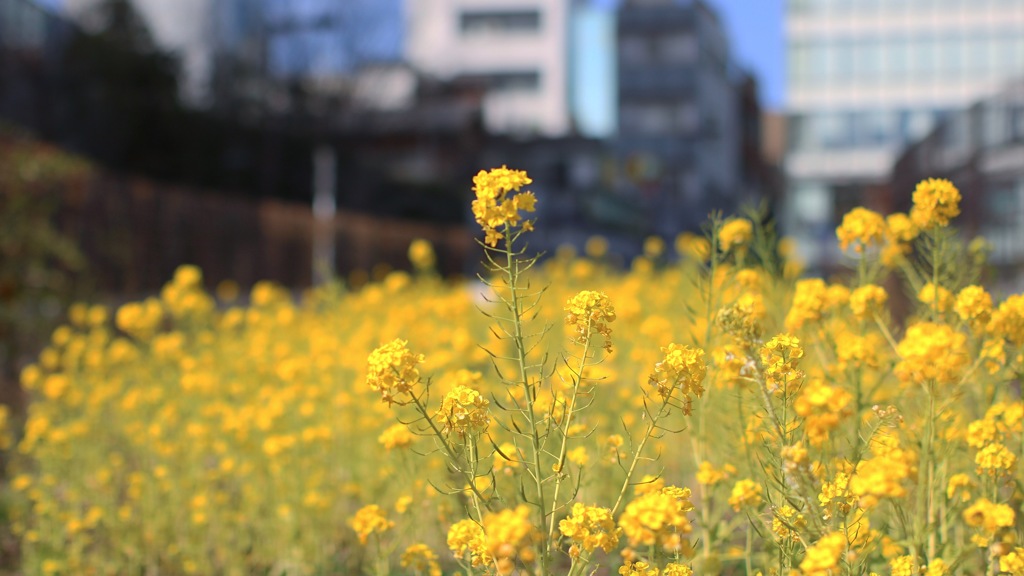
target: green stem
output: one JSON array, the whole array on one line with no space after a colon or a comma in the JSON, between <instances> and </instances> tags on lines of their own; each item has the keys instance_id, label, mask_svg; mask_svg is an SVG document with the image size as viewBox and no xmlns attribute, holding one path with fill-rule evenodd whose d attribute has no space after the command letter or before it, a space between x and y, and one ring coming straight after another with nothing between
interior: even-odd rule
<instances>
[{"instance_id":1,"label":"green stem","mask_svg":"<svg viewBox=\"0 0 1024 576\"><path fill-rule=\"evenodd\" d=\"M926 427L925 434L922 440L921 454L923 461L919 470L917 502L917 520L913 546L915 554L924 552L918 548L924 541L925 532L931 532L931 526L933 522L934 504L933 492L934 472L933 467L934 421L936 416L935 411L934 383L930 381L927 385L928 401L928 417L925 423ZM927 539L928 543L927 556L928 561L935 556L935 544L934 534L929 534Z\"/></svg>"},{"instance_id":2,"label":"green stem","mask_svg":"<svg viewBox=\"0 0 1024 576\"><path fill-rule=\"evenodd\" d=\"M656 427L658 421L663 414L664 410L668 403L666 398L656 414L652 415L650 423L635 453L617 498L614 505L611 510L611 515L614 517L622 503L630 483L631 479L646 443L652 435Z\"/></svg>"},{"instance_id":3,"label":"green stem","mask_svg":"<svg viewBox=\"0 0 1024 576\"><path fill-rule=\"evenodd\" d=\"M505 238L506 272L508 279L513 326L513 337L521 384L523 388L527 405L525 410L528 421L532 453L533 476L535 481L536 499L539 521L537 526L541 527L545 524L546 514L541 461L541 448L539 428L534 408L535 404L535 396L528 377L525 340L523 335L522 314L522 305L519 292L519 261L514 257L513 244L515 237L512 233L512 227L506 223L504 228ZM550 559L550 540L542 545L540 554L541 574L547 576Z\"/></svg>"},{"instance_id":4,"label":"green stem","mask_svg":"<svg viewBox=\"0 0 1024 576\"><path fill-rule=\"evenodd\" d=\"M472 476L473 472L466 473L464 466L465 462L459 462L453 445L450 444L447 438L441 431L427 412L425 407L421 402L420 397L410 394L417 412L426 420L433 433L442 444L449 458L454 462L456 467L469 481L468 483L475 499L478 498L483 501L488 506L489 502L479 491ZM478 521L482 522L483 518L479 513L479 507L477 507L478 513Z\"/></svg>"},{"instance_id":5,"label":"green stem","mask_svg":"<svg viewBox=\"0 0 1024 576\"><path fill-rule=\"evenodd\" d=\"M750 521L748 520L746 524L745 562L745 572L747 576L753 575L752 564L752 537Z\"/></svg>"},{"instance_id":6,"label":"green stem","mask_svg":"<svg viewBox=\"0 0 1024 576\"><path fill-rule=\"evenodd\" d=\"M707 292L706 296L707 304L705 321L706 325L703 346L704 350L711 350L712 328L717 307L715 296L715 283L719 261L718 238L720 227L720 222L715 221L712 226L709 268L709 275L707 281ZM706 426L706 408L707 402L705 393L698 402L697 419L697 436L693 440L693 449L697 467L707 459ZM703 534L702 543L702 551L705 558L709 557L711 553L710 509L706 504L701 507L701 522ZM706 502L705 488L702 484L698 486L702 502Z\"/></svg>"},{"instance_id":7,"label":"green stem","mask_svg":"<svg viewBox=\"0 0 1024 576\"><path fill-rule=\"evenodd\" d=\"M580 359L579 368L575 378L572 395L565 414L562 432L562 440L557 461L558 465L553 493L548 533L548 542L553 541L555 522L555 513L558 506L558 497L562 481L565 476L564 472L566 449L567 451L568 432L575 407L579 389L582 383L591 337L590 318L588 321L585 336L583 355Z\"/></svg>"}]
</instances>

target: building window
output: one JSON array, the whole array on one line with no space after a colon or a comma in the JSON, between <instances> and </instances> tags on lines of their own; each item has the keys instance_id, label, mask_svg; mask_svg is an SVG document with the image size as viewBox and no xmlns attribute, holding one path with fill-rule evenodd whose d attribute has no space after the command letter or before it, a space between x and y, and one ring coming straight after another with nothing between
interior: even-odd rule
<instances>
[{"instance_id":1,"label":"building window","mask_svg":"<svg viewBox=\"0 0 1024 576\"><path fill-rule=\"evenodd\" d=\"M1024 141L1024 106L1020 106L1013 111L1013 115L1015 118L1015 126L1012 131L1012 137L1014 141Z\"/></svg>"},{"instance_id":2,"label":"building window","mask_svg":"<svg viewBox=\"0 0 1024 576\"><path fill-rule=\"evenodd\" d=\"M996 101L984 104L982 111L984 119L982 129L982 142L984 146L989 147L997 146L1009 140L1009 133L1012 128L1011 119L1006 106L1002 102Z\"/></svg>"},{"instance_id":3,"label":"building window","mask_svg":"<svg viewBox=\"0 0 1024 576\"><path fill-rule=\"evenodd\" d=\"M494 72L463 75L462 79L472 82L477 82L486 86L489 90L506 92L513 91L537 91L540 86L540 74L536 71L501 71Z\"/></svg>"},{"instance_id":4,"label":"building window","mask_svg":"<svg viewBox=\"0 0 1024 576\"><path fill-rule=\"evenodd\" d=\"M678 131L683 134L689 134L693 133L698 129L700 120L700 113L696 106L690 102L686 102L676 105L675 116L675 125Z\"/></svg>"},{"instance_id":5,"label":"building window","mask_svg":"<svg viewBox=\"0 0 1024 576\"><path fill-rule=\"evenodd\" d=\"M803 148L816 149L838 149L850 147L854 141L853 128L850 121L850 114L842 113L821 113L804 117L800 130L804 133L800 137Z\"/></svg>"},{"instance_id":6,"label":"building window","mask_svg":"<svg viewBox=\"0 0 1024 576\"><path fill-rule=\"evenodd\" d=\"M899 117L897 112L876 110L858 113L854 115L853 122L858 132L856 140L858 145L873 145L893 143L900 141Z\"/></svg>"},{"instance_id":7,"label":"building window","mask_svg":"<svg viewBox=\"0 0 1024 576\"><path fill-rule=\"evenodd\" d=\"M651 57L649 46L649 42L646 38L635 36L624 36L619 41L619 50L621 62L625 64L642 64L648 62Z\"/></svg>"},{"instance_id":8,"label":"building window","mask_svg":"<svg viewBox=\"0 0 1024 576\"><path fill-rule=\"evenodd\" d=\"M656 135L669 134L673 132L673 113L672 106L656 103L642 103L622 106L620 114L621 130L626 133Z\"/></svg>"},{"instance_id":9,"label":"building window","mask_svg":"<svg viewBox=\"0 0 1024 576\"><path fill-rule=\"evenodd\" d=\"M696 39L692 34L684 32L678 32L660 37L657 42L659 57L664 63L679 64L686 64L694 62L697 58L698 52L698 47Z\"/></svg>"},{"instance_id":10,"label":"building window","mask_svg":"<svg viewBox=\"0 0 1024 576\"><path fill-rule=\"evenodd\" d=\"M538 10L518 10L516 11L472 11L462 12L460 20L462 34L523 33L537 33L540 28L540 14Z\"/></svg>"},{"instance_id":11,"label":"building window","mask_svg":"<svg viewBox=\"0 0 1024 576\"><path fill-rule=\"evenodd\" d=\"M933 111L923 110L916 110L912 111L905 111L901 120L902 126L902 133L905 140L910 141L915 141L924 137L931 131L936 121L936 115Z\"/></svg>"}]
</instances>

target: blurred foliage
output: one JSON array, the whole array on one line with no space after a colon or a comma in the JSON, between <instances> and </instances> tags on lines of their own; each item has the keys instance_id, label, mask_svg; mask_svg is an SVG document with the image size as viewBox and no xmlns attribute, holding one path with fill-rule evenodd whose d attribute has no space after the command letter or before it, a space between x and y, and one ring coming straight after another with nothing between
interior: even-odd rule
<instances>
[{"instance_id":1,"label":"blurred foliage","mask_svg":"<svg viewBox=\"0 0 1024 576\"><path fill-rule=\"evenodd\" d=\"M72 240L58 230L53 220L62 195L69 187L82 186L91 171L90 165L81 159L28 139L13 129L0 124L0 255L0 381L14 383L21 354L29 354L48 337L71 299L80 293L76 275L85 268L85 259Z\"/></svg>"}]
</instances>

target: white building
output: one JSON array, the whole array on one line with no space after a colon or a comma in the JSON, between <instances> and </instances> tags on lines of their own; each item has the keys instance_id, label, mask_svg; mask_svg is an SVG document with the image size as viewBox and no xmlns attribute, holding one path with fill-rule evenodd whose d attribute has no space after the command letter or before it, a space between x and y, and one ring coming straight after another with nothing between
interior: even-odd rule
<instances>
[{"instance_id":1,"label":"white building","mask_svg":"<svg viewBox=\"0 0 1024 576\"><path fill-rule=\"evenodd\" d=\"M835 262L838 256L834 233L837 222L847 210L866 201L884 204L911 191L888 189L894 160L905 144L927 134L936 121L980 98L997 92L1010 79L1024 74L1024 0L788 0L785 28L787 51L787 113L789 120L789 142L785 166L788 188L782 223L787 232L797 237L804 256L813 266Z\"/></svg>"},{"instance_id":2,"label":"white building","mask_svg":"<svg viewBox=\"0 0 1024 576\"><path fill-rule=\"evenodd\" d=\"M571 132L570 92L570 27L572 0L406 0L406 21L405 54L407 60L418 69L442 79L466 78L479 80L489 87L484 102L484 121L488 129L498 133L529 134L560 136Z\"/></svg>"}]
</instances>

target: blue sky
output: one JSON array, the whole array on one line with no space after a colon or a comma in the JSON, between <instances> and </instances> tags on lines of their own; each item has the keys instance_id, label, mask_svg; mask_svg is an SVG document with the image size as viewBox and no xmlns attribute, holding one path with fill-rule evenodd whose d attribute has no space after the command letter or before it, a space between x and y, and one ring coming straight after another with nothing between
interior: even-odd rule
<instances>
[{"instance_id":1,"label":"blue sky","mask_svg":"<svg viewBox=\"0 0 1024 576\"><path fill-rule=\"evenodd\" d=\"M769 108L780 109L784 101L784 69L783 0L709 0L709 3L716 7L726 27L736 60L746 68L754 72L760 83L760 92L763 104Z\"/></svg>"}]
</instances>

